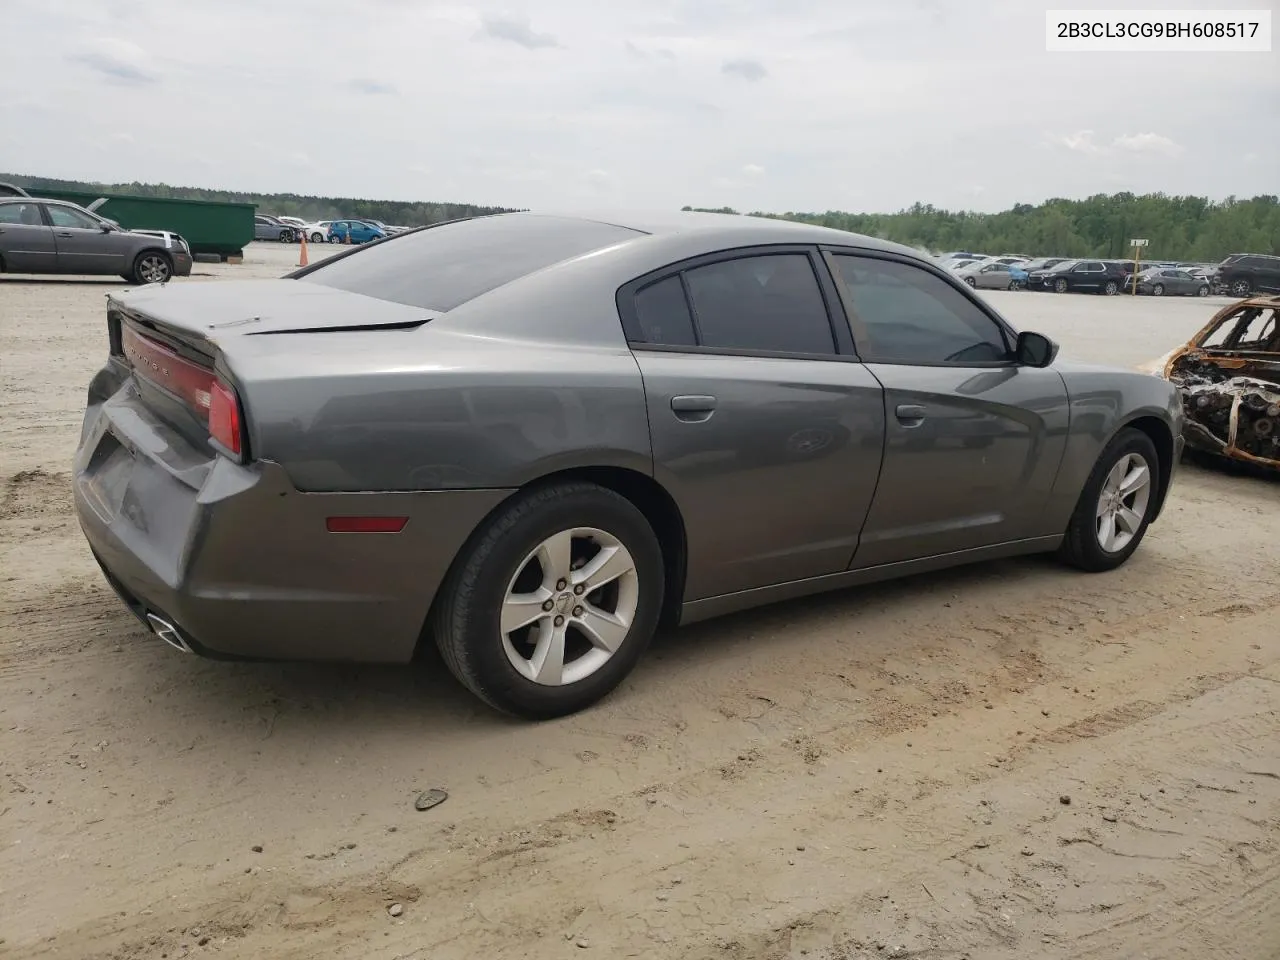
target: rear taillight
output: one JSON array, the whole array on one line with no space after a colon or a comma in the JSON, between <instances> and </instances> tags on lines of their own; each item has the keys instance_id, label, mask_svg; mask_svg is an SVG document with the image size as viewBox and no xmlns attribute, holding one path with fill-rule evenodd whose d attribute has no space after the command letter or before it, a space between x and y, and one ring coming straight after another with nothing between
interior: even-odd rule
<instances>
[{"instance_id":1,"label":"rear taillight","mask_svg":"<svg viewBox=\"0 0 1280 960\"><path fill-rule=\"evenodd\" d=\"M242 453L242 424L238 399L234 391L220 380L214 380L209 391L208 425L210 437L228 451L238 456Z\"/></svg>"}]
</instances>

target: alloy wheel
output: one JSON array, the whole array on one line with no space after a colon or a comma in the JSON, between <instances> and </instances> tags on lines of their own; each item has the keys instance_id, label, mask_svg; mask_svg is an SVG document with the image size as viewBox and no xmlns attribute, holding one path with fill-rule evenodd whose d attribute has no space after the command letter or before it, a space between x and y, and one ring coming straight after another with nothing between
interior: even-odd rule
<instances>
[{"instance_id":1,"label":"alloy wheel","mask_svg":"<svg viewBox=\"0 0 1280 960\"><path fill-rule=\"evenodd\" d=\"M627 639L639 605L640 593L638 572L633 557L617 537L594 527L567 529L547 538L525 557L507 587L500 614L500 628L504 650L512 667L530 681L547 686L561 686L575 683L597 672L610 660Z\"/></svg>"},{"instance_id":2,"label":"alloy wheel","mask_svg":"<svg viewBox=\"0 0 1280 960\"><path fill-rule=\"evenodd\" d=\"M1124 549L1140 531L1150 502L1152 473L1146 459L1138 453L1128 453L1121 457L1108 473L1100 491L1096 513L1096 537L1101 548L1109 553L1115 553Z\"/></svg>"},{"instance_id":3,"label":"alloy wheel","mask_svg":"<svg viewBox=\"0 0 1280 960\"><path fill-rule=\"evenodd\" d=\"M164 283L170 275L170 268L165 258L157 254L150 254L143 257L139 264L138 272L144 283Z\"/></svg>"},{"instance_id":4,"label":"alloy wheel","mask_svg":"<svg viewBox=\"0 0 1280 960\"><path fill-rule=\"evenodd\" d=\"M1231 283L1230 290L1233 296L1240 297L1244 297L1248 295L1250 291L1250 283L1246 280L1241 279Z\"/></svg>"}]
</instances>

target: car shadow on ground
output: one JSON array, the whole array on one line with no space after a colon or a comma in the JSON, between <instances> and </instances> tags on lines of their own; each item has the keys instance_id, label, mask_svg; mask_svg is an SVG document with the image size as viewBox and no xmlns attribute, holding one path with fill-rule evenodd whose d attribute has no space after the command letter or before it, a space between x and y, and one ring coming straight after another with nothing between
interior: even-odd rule
<instances>
[{"instance_id":1,"label":"car shadow on ground","mask_svg":"<svg viewBox=\"0 0 1280 960\"><path fill-rule=\"evenodd\" d=\"M23 286L87 285L92 286L128 286L127 282L119 277L111 276L94 277L76 276L66 276L24 275L13 274L9 275L0 275L0 284Z\"/></svg>"}]
</instances>

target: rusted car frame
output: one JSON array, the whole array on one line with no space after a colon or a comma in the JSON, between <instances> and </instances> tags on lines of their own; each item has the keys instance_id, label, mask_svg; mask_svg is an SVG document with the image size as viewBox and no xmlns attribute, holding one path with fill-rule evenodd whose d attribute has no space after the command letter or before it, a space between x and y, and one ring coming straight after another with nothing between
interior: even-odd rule
<instances>
[{"instance_id":1,"label":"rusted car frame","mask_svg":"<svg viewBox=\"0 0 1280 960\"><path fill-rule=\"evenodd\" d=\"M1167 356L1162 375L1177 386L1182 396L1185 414L1184 438L1190 447L1280 471L1280 296L1259 296L1235 302L1219 311L1186 345Z\"/></svg>"}]
</instances>

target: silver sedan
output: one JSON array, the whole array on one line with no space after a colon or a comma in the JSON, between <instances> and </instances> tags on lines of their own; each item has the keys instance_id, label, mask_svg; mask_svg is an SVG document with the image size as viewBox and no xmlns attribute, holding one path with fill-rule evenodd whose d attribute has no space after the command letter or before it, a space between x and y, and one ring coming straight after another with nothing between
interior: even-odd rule
<instances>
[{"instance_id":1,"label":"silver sedan","mask_svg":"<svg viewBox=\"0 0 1280 960\"><path fill-rule=\"evenodd\" d=\"M1011 273L1011 265L1005 263L985 261L977 261L956 272L956 276L972 288L989 289L1011 289L1014 285Z\"/></svg>"}]
</instances>

